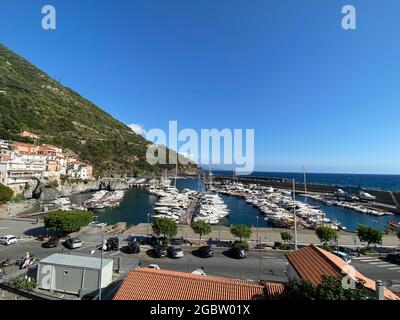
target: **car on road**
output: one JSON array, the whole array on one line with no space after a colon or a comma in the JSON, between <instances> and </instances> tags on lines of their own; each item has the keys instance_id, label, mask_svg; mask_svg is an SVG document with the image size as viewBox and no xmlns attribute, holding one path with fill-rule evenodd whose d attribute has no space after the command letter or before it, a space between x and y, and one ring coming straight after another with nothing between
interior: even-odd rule
<instances>
[{"instance_id":1,"label":"car on road","mask_svg":"<svg viewBox=\"0 0 400 320\"><path fill-rule=\"evenodd\" d=\"M59 243L59 239L56 237L50 237L47 241L43 243L42 247L47 248L52 248L57 247Z\"/></svg>"},{"instance_id":2,"label":"car on road","mask_svg":"<svg viewBox=\"0 0 400 320\"><path fill-rule=\"evenodd\" d=\"M167 247L160 245L156 245L155 247L154 245L153 251L155 255L157 258L166 257L168 253L167 248Z\"/></svg>"},{"instance_id":3,"label":"car on road","mask_svg":"<svg viewBox=\"0 0 400 320\"><path fill-rule=\"evenodd\" d=\"M160 270L160 267L156 264L151 264L146 268Z\"/></svg>"},{"instance_id":4,"label":"car on road","mask_svg":"<svg viewBox=\"0 0 400 320\"><path fill-rule=\"evenodd\" d=\"M212 257L214 256L214 252L211 246L201 246L197 251L200 257L207 258Z\"/></svg>"},{"instance_id":5,"label":"car on road","mask_svg":"<svg viewBox=\"0 0 400 320\"><path fill-rule=\"evenodd\" d=\"M7 245L9 245L17 243L17 239L15 235L4 235L6 236L1 236L0 239L0 244Z\"/></svg>"},{"instance_id":6,"label":"car on road","mask_svg":"<svg viewBox=\"0 0 400 320\"><path fill-rule=\"evenodd\" d=\"M386 259L391 262L398 263L400 263L400 252L396 252L398 253L391 253L387 254Z\"/></svg>"},{"instance_id":7,"label":"car on road","mask_svg":"<svg viewBox=\"0 0 400 320\"><path fill-rule=\"evenodd\" d=\"M169 246L167 249L168 255L173 258L180 258L184 256L184 254L180 246L174 245L173 246Z\"/></svg>"},{"instance_id":8,"label":"car on road","mask_svg":"<svg viewBox=\"0 0 400 320\"><path fill-rule=\"evenodd\" d=\"M74 249L82 247L82 243L80 239L77 237L73 237L75 238L70 238L65 241L64 244L67 248L72 249Z\"/></svg>"},{"instance_id":9,"label":"car on road","mask_svg":"<svg viewBox=\"0 0 400 320\"><path fill-rule=\"evenodd\" d=\"M351 259L349 255L343 252L339 251L333 251L332 253L337 256L339 257L346 262L346 263L351 264Z\"/></svg>"},{"instance_id":10,"label":"car on road","mask_svg":"<svg viewBox=\"0 0 400 320\"><path fill-rule=\"evenodd\" d=\"M193 271L192 274L206 276L206 272L205 274L204 270L200 269L197 269Z\"/></svg>"},{"instance_id":11,"label":"car on road","mask_svg":"<svg viewBox=\"0 0 400 320\"><path fill-rule=\"evenodd\" d=\"M126 248L126 253L132 254L139 253L140 253L140 247L139 243L135 241L130 241L132 242L129 242Z\"/></svg>"},{"instance_id":12,"label":"car on road","mask_svg":"<svg viewBox=\"0 0 400 320\"><path fill-rule=\"evenodd\" d=\"M233 257L238 259L242 259L247 257L247 251L245 249L237 247L233 247L229 249L229 254Z\"/></svg>"}]
</instances>

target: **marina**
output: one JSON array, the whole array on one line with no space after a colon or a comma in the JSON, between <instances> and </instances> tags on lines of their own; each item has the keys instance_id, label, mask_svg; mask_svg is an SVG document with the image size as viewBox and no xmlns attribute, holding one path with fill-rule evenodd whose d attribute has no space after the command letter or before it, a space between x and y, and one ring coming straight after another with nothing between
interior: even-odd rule
<instances>
[{"instance_id":1,"label":"marina","mask_svg":"<svg viewBox=\"0 0 400 320\"><path fill-rule=\"evenodd\" d=\"M101 209L101 210L94 209L99 221L111 224L124 220L129 225L149 222L156 217L165 217L168 210L172 206L176 222L187 224L192 218L197 220L195 211L201 203L201 198L198 197L199 193L205 189L203 179L193 178L183 178L175 180L170 178L168 184L166 179L162 188L167 188L171 192L166 192L167 189L158 188L159 195L154 194L155 188L136 187L127 190L118 207ZM249 226L270 227L278 226L291 228L293 216L291 210L292 202L291 191L276 191L274 199L278 204L265 198L263 210L267 212L267 204L272 208L268 215L263 212L256 206L242 197L227 194L223 192L219 193L219 197L226 206L221 207L227 210L220 212L224 214L228 211L227 215L218 217L218 221L208 221L217 225L228 226L235 224L244 224ZM386 215L374 216L341 206L329 205L315 199L308 194L306 198L302 195L296 195L296 212L302 220L301 228L309 228L315 225L315 220L325 219L325 223L336 224L337 228L352 231L356 230L358 223L373 227L383 231L390 221L400 223L400 215ZM93 193L76 194L71 197L71 203L81 205L91 197ZM278 215L287 216L287 221L283 220L282 224L276 223ZM280 201L287 204L287 209L278 209ZM274 193L270 194L266 188L263 193L271 197ZM190 199L197 199L198 203L185 200ZM181 201L181 205L177 204L173 199ZM214 183L214 188L219 189L218 185ZM275 217L273 214L275 209Z\"/></svg>"}]
</instances>

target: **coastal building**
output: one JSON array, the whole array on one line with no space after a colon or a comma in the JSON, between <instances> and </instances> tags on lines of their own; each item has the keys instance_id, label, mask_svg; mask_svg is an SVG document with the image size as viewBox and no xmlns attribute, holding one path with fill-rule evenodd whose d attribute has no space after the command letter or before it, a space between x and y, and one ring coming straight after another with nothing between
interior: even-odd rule
<instances>
[{"instance_id":1,"label":"coastal building","mask_svg":"<svg viewBox=\"0 0 400 320\"><path fill-rule=\"evenodd\" d=\"M87 179L91 179L93 176L93 167L90 165L79 162L75 162L77 163L69 164L67 166L67 175L73 178L78 179L86 180Z\"/></svg>"},{"instance_id":2,"label":"coastal building","mask_svg":"<svg viewBox=\"0 0 400 320\"><path fill-rule=\"evenodd\" d=\"M34 140L38 140L39 138L40 137L28 131L25 130L21 132L20 135L21 137L25 137L30 138Z\"/></svg>"},{"instance_id":3,"label":"coastal building","mask_svg":"<svg viewBox=\"0 0 400 320\"><path fill-rule=\"evenodd\" d=\"M32 154L20 154L13 151L8 155L4 156L0 158L0 165L1 179L5 184L10 186L15 185L24 184L33 180L41 178L46 169L46 159L44 156Z\"/></svg>"},{"instance_id":4,"label":"coastal building","mask_svg":"<svg viewBox=\"0 0 400 320\"><path fill-rule=\"evenodd\" d=\"M113 300L264 300L268 299L267 290L265 284L253 281L227 278L219 276L207 276L174 271L150 269L148 267L130 271L122 283L114 297Z\"/></svg>"},{"instance_id":5,"label":"coastal building","mask_svg":"<svg viewBox=\"0 0 400 320\"><path fill-rule=\"evenodd\" d=\"M60 180L61 175L68 175L73 178L77 178L85 180L92 178L93 170L92 166L81 162L75 157L69 155L68 150L65 154L63 149L54 145L46 144L38 145L20 142L14 142L6 140L0 140L0 181L5 184L11 186L18 186L22 187L25 183L34 181L35 179ZM20 134L25 137L31 137L29 132L25 131Z\"/></svg>"},{"instance_id":6,"label":"coastal building","mask_svg":"<svg viewBox=\"0 0 400 320\"><path fill-rule=\"evenodd\" d=\"M312 284L317 285L321 284L323 276L342 277L346 277L350 280L363 283L366 289L368 289L372 296L374 296L380 300L400 300L400 297L379 283L366 277L339 257L314 245L310 245L289 253L286 256L289 262L288 271L288 275L289 279L301 280L301 279L310 281Z\"/></svg>"},{"instance_id":7,"label":"coastal building","mask_svg":"<svg viewBox=\"0 0 400 320\"><path fill-rule=\"evenodd\" d=\"M0 139L0 154L7 154L11 152L13 148L13 143L11 141L7 140Z\"/></svg>"}]
</instances>

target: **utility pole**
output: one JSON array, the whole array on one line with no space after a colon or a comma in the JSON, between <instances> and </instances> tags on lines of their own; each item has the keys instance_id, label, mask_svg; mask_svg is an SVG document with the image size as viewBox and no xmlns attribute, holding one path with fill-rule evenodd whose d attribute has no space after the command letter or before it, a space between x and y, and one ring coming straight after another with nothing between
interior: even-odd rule
<instances>
[{"instance_id":1,"label":"utility pole","mask_svg":"<svg viewBox=\"0 0 400 320\"><path fill-rule=\"evenodd\" d=\"M303 166L304 182L304 187L305 199L305 203L307 203L307 187L306 174L305 167Z\"/></svg>"},{"instance_id":2,"label":"utility pole","mask_svg":"<svg viewBox=\"0 0 400 320\"><path fill-rule=\"evenodd\" d=\"M259 260L260 258L259 264L260 262L259 269L259 273L260 271L259 277L259 281L263 280L262 279L262 251L261 240L261 236L259 239L260 248L259 246Z\"/></svg>"},{"instance_id":3,"label":"utility pole","mask_svg":"<svg viewBox=\"0 0 400 320\"><path fill-rule=\"evenodd\" d=\"M147 236L149 236L149 219L150 213L147 213Z\"/></svg>"},{"instance_id":4,"label":"utility pole","mask_svg":"<svg viewBox=\"0 0 400 320\"><path fill-rule=\"evenodd\" d=\"M186 242L185 246L186 250L185 255L185 264L186 272L188 272L188 247L187 249L188 245L188 238L186 233Z\"/></svg>"},{"instance_id":5,"label":"utility pole","mask_svg":"<svg viewBox=\"0 0 400 320\"><path fill-rule=\"evenodd\" d=\"M256 230L256 238L258 241L259 237L259 216L256 216L257 221Z\"/></svg>"},{"instance_id":6,"label":"utility pole","mask_svg":"<svg viewBox=\"0 0 400 320\"><path fill-rule=\"evenodd\" d=\"M293 179L293 205L294 223L294 228L295 246L295 250L297 250L297 221L296 210L295 190L295 179Z\"/></svg>"},{"instance_id":7,"label":"utility pole","mask_svg":"<svg viewBox=\"0 0 400 320\"><path fill-rule=\"evenodd\" d=\"M100 271L100 277L99 294L99 300L102 300L102 274L103 260L104 242L104 230L102 230L102 235L101 250L101 254Z\"/></svg>"}]
</instances>

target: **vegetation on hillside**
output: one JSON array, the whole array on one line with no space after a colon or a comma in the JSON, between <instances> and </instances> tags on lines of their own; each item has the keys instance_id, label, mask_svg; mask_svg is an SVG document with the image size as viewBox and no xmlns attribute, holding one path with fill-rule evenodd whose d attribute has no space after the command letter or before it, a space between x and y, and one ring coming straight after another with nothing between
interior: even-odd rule
<instances>
[{"instance_id":1,"label":"vegetation on hillside","mask_svg":"<svg viewBox=\"0 0 400 320\"><path fill-rule=\"evenodd\" d=\"M47 143L56 145L73 151L84 161L94 165L95 176L126 175L140 175L158 173L169 167L160 165L151 165L146 161L146 153L147 147L150 143L141 136L136 134L128 127L70 89L65 87L4 46L0 44L0 138L28 142L34 142L27 138L23 138L18 135L22 130L28 130L40 136L39 143ZM179 169L196 170L194 163Z\"/></svg>"},{"instance_id":2,"label":"vegetation on hillside","mask_svg":"<svg viewBox=\"0 0 400 320\"><path fill-rule=\"evenodd\" d=\"M0 183L0 204L3 204L11 200L12 200L13 196L13 191L8 187Z\"/></svg>"}]
</instances>

